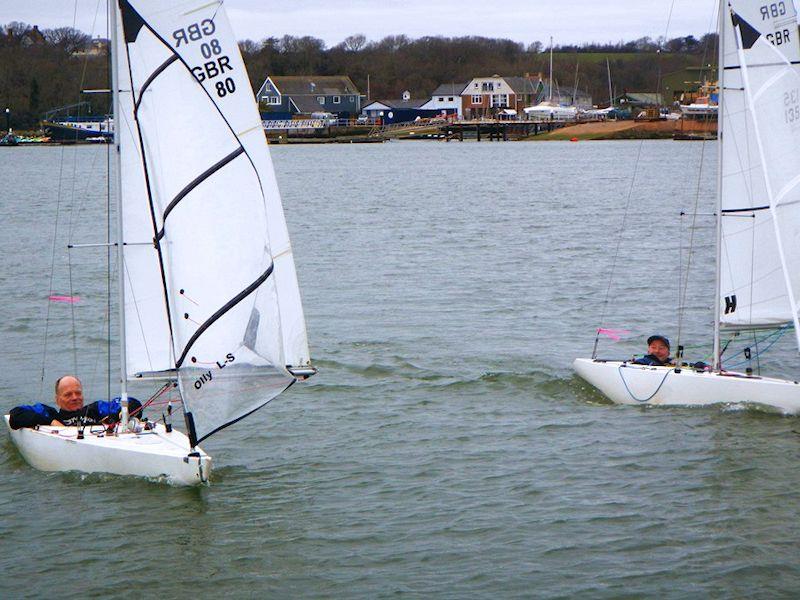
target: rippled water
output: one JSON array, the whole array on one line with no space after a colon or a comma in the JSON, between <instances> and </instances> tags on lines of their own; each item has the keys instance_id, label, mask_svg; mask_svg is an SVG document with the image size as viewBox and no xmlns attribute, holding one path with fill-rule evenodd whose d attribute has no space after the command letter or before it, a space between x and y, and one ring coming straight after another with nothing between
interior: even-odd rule
<instances>
[{"instance_id":1,"label":"rippled water","mask_svg":"<svg viewBox=\"0 0 800 600\"><path fill-rule=\"evenodd\" d=\"M650 331L677 336L679 260L685 262L690 230L681 210L713 211L715 145L666 141L569 143L391 143L380 145L272 147L296 258L318 376L203 445L216 458L213 485L195 490L119 477L40 473L27 466L5 436L0 461L0 593L4 597L127 595L151 591L166 597L671 597L792 596L800 587L797 553L798 420L729 408L655 409L612 406L571 374L571 360L590 353L597 325L632 330L628 340L602 343L601 355L625 356L640 351ZM49 396L54 377L77 366L91 398L107 395L104 251L73 249L73 268L65 260L65 243L103 241L106 224L97 216L104 196L106 148L0 148L3 270L0 274L3 408ZM713 276L713 216L698 217L681 338L699 359L710 349L710 298ZM787 338L767 355L770 374L796 374L796 354ZM82 303L47 306L48 290L71 291ZM631 201L617 254L618 231Z\"/></svg>"}]
</instances>

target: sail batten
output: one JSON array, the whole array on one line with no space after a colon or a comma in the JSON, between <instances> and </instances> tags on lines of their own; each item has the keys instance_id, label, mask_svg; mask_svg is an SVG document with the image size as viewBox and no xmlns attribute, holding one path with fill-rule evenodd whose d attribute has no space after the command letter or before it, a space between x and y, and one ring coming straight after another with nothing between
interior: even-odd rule
<instances>
[{"instance_id":1,"label":"sail batten","mask_svg":"<svg viewBox=\"0 0 800 600\"><path fill-rule=\"evenodd\" d=\"M120 0L124 24L130 22L137 32L125 31L124 65L133 91L126 95L124 122L130 122L123 173L133 184L122 193L122 209L132 228L124 234L127 239L155 239L154 246L125 250L126 268L132 267L125 313L146 314L129 349L128 373L175 372L189 418L191 438L196 443L264 405L296 381L286 365L309 366L307 336L288 233L265 138L252 132L262 128L244 65L221 2L184 1L168 6L157 0ZM126 10L136 14L125 21Z\"/></svg>"}]
</instances>

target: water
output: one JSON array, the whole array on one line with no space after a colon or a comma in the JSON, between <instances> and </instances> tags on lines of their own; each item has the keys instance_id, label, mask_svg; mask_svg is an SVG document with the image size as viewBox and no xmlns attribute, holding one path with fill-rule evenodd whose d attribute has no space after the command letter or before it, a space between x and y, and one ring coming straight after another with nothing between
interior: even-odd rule
<instances>
[{"instance_id":1,"label":"water","mask_svg":"<svg viewBox=\"0 0 800 600\"><path fill-rule=\"evenodd\" d=\"M601 355L625 356L642 351L649 332L677 336L679 261L686 262L690 225L680 210L713 211L715 145L666 141L569 143L402 143L272 148L298 267L312 350L321 374L203 445L217 465L211 487L189 489L119 477L40 473L27 466L5 436L0 461L0 596L9 597L128 595L153 591L165 597L504 597L695 597L792 596L800 587L796 493L799 486L797 419L732 408L656 409L612 406L571 373L572 358L590 354L597 324L632 330L625 342L602 342ZM77 367L91 399L105 396L107 375L104 250L72 250L73 268L65 261L65 242L103 241L106 233L99 211L105 195L105 148L6 148L0 163L0 201L6 225L0 230L2 311L3 407L50 396L54 378ZM697 224L681 339L698 359L710 350L710 301L713 282L713 217L700 216ZM791 376L797 369L789 335L767 355L769 373ZM47 305L48 290L82 296L77 305ZM624 232L617 234L630 201Z\"/></svg>"}]
</instances>

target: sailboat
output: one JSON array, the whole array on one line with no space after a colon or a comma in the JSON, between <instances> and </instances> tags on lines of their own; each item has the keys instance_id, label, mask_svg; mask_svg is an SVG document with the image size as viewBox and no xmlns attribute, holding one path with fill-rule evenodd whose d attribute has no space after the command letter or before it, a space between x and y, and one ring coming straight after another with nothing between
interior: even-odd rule
<instances>
[{"instance_id":1,"label":"sailboat","mask_svg":"<svg viewBox=\"0 0 800 600\"><path fill-rule=\"evenodd\" d=\"M721 0L719 11L720 35L719 77L720 101L716 265L716 295L714 299L713 365L705 371L686 367L650 367L617 360L602 360L594 357L574 360L575 372L617 404L698 405L726 403L759 405L792 414L800 412L800 382L724 370L722 366L720 336L725 332L793 327L800 346L797 299L800 292L800 83L800 45L797 38L797 12L791 1L768 5L750 0Z\"/></svg>"},{"instance_id":2,"label":"sailboat","mask_svg":"<svg viewBox=\"0 0 800 600\"><path fill-rule=\"evenodd\" d=\"M560 103L553 100L553 40L551 36L550 43L550 47L548 96L547 100L533 106L524 108L523 111L529 119L557 121L568 121L576 119L578 112L576 107L572 106L562 106ZM576 93L577 91L577 73L576 75ZM574 101L575 94L572 95Z\"/></svg>"},{"instance_id":3,"label":"sailboat","mask_svg":"<svg viewBox=\"0 0 800 600\"><path fill-rule=\"evenodd\" d=\"M111 0L110 8L116 158L118 292L121 299L119 320L121 423L113 433L102 427L50 427L10 430L12 440L30 465L48 471L100 472L160 478L182 485L208 481L212 460L198 444L257 410L295 383L313 375L295 267L277 184L247 73L221 1ZM180 395L186 424L186 435L164 423L144 429L127 419L128 381L173 381Z\"/></svg>"}]
</instances>

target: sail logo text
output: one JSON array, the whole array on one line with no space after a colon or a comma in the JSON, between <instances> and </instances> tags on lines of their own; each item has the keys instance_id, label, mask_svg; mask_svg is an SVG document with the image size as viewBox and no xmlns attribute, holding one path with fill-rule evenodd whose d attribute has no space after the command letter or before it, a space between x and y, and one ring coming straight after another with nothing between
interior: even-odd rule
<instances>
[{"instance_id":1,"label":"sail logo text","mask_svg":"<svg viewBox=\"0 0 800 600\"><path fill-rule=\"evenodd\" d=\"M206 371L208 372L202 374L194 383L195 389L200 390L205 383L209 382L213 379L211 371Z\"/></svg>"}]
</instances>

